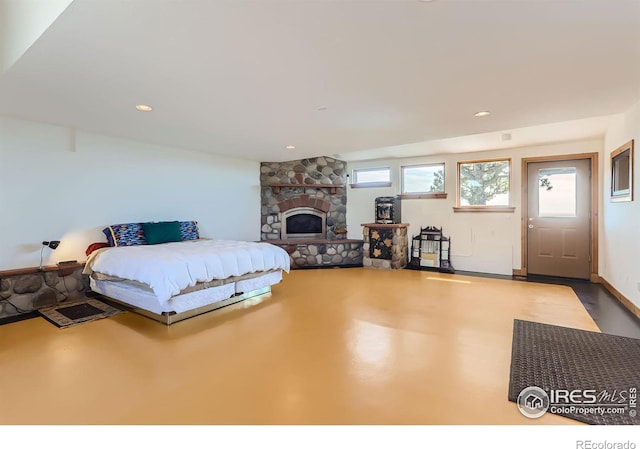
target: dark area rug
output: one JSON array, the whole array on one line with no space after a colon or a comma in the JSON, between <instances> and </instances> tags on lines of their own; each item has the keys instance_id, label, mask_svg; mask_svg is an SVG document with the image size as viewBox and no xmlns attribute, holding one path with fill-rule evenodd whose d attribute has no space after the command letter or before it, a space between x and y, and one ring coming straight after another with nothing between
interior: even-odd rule
<instances>
[{"instance_id":1,"label":"dark area rug","mask_svg":"<svg viewBox=\"0 0 640 449\"><path fill-rule=\"evenodd\" d=\"M542 410L548 406L547 412L567 417L590 424L623 425L640 425L638 394L640 386L640 339L612 335L515 319L514 323L511 365L508 400L518 403L518 397L525 388L535 386L543 390L549 398L544 405L530 394L528 401ZM524 393L521 402L528 403Z\"/></svg>"},{"instance_id":2,"label":"dark area rug","mask_svg":"<svg viewBox=\"0 0 640 449\"><path fill-rule=\"evenodd\" d=\"M65 328L116 315L123 311L96 299L86 299L86 300L60 304L38 310L39 314L56 326L60 328Z\"/></svg>"}]
</instances>

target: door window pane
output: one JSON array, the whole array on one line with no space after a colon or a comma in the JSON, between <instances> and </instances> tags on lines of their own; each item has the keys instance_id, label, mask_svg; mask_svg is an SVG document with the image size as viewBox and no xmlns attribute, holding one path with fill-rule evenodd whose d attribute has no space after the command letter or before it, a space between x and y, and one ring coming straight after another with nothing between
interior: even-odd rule
<instances>
[{"instance_id":1,"label":"door window pane","mask_svg":"<svg viewBox=\"0 0 640 449\"><path fill-rule=\"evenodd\" d=\"M575 167L563 167L559 168L540 169L538 174L539 184L538 206L539 216L549 218L571 218L576 217L577 176Z\"/></svg>"}]
</instances>

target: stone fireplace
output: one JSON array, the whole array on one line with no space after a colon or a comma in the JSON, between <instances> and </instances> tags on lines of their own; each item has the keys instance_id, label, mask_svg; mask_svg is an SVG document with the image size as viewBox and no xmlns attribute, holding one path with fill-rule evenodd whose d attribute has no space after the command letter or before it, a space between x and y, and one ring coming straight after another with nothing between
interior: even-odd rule
<instances>
[{"instance_id":1,"label":"stone fireplace","mask_svg":"<svg viewBox=\"0 0 640 449\"><path fill-rule=\"evenodd\" d=\"M346 192L347 176L346 163L329 157L318 157L292 161L261 163L261 239L282 247L289 252L293 268L325 266L362 266L362 240L349 240L340 230L346 229L347 196Z\"/></svg>"}]
</instances>

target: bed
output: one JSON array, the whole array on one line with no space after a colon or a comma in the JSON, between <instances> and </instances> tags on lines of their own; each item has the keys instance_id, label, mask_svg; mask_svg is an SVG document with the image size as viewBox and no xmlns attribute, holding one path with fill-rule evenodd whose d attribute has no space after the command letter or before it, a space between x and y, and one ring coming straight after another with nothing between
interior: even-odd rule
<instances>
[{"instance_id":1,"label":"bed","mask_svg":"<svg viewBox=\"0 0 640 449\"><path fill-rule=\"evenodd\" d=\"M104 229L112 235L108 246L94 250L88 256L83 272L89 276L92 291L108 299L124 304L136 312L168 325L228 305L271 292L271 286L282 281L282 273L290 271L290 259L288 253L279 247L268 243L200 238L197 233L185 234L167 241L152 239L149 230L145 234L143 224L139 224L142 232L128 223L128 238L121 239L113 226ZM139 240L133 243L132 235ZM170 222L175 223L196 223L192 222Z\"/></svg>"}]
</instances>

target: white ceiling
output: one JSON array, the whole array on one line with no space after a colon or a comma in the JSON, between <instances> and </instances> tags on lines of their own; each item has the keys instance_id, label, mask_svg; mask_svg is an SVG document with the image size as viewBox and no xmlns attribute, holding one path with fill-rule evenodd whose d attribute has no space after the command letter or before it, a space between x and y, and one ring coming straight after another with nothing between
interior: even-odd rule
<instances>
[{"instance_id":1,"label":"white ceiling","mask_svg":"<svg viewBox=\"0 0 640 449\"><path fill-rule=\"evenodd\" d=\"M623 112L640 99L640 0L437 0L430 2L414 0L263 0L259 1L173 0L75 0L12 67L7 68L0 78L0 114L143 141L264 161L277 161L336 154L346 160L408 156L455 151L469 151L602 136L609 115ZM133 109L137 103L151 104L155 111L144 114ZM476 118L473 113L486 109L493 111L490 117ZM512 141L500 141L502 132L512 132Z\"/></svg>"}]
</instances>

